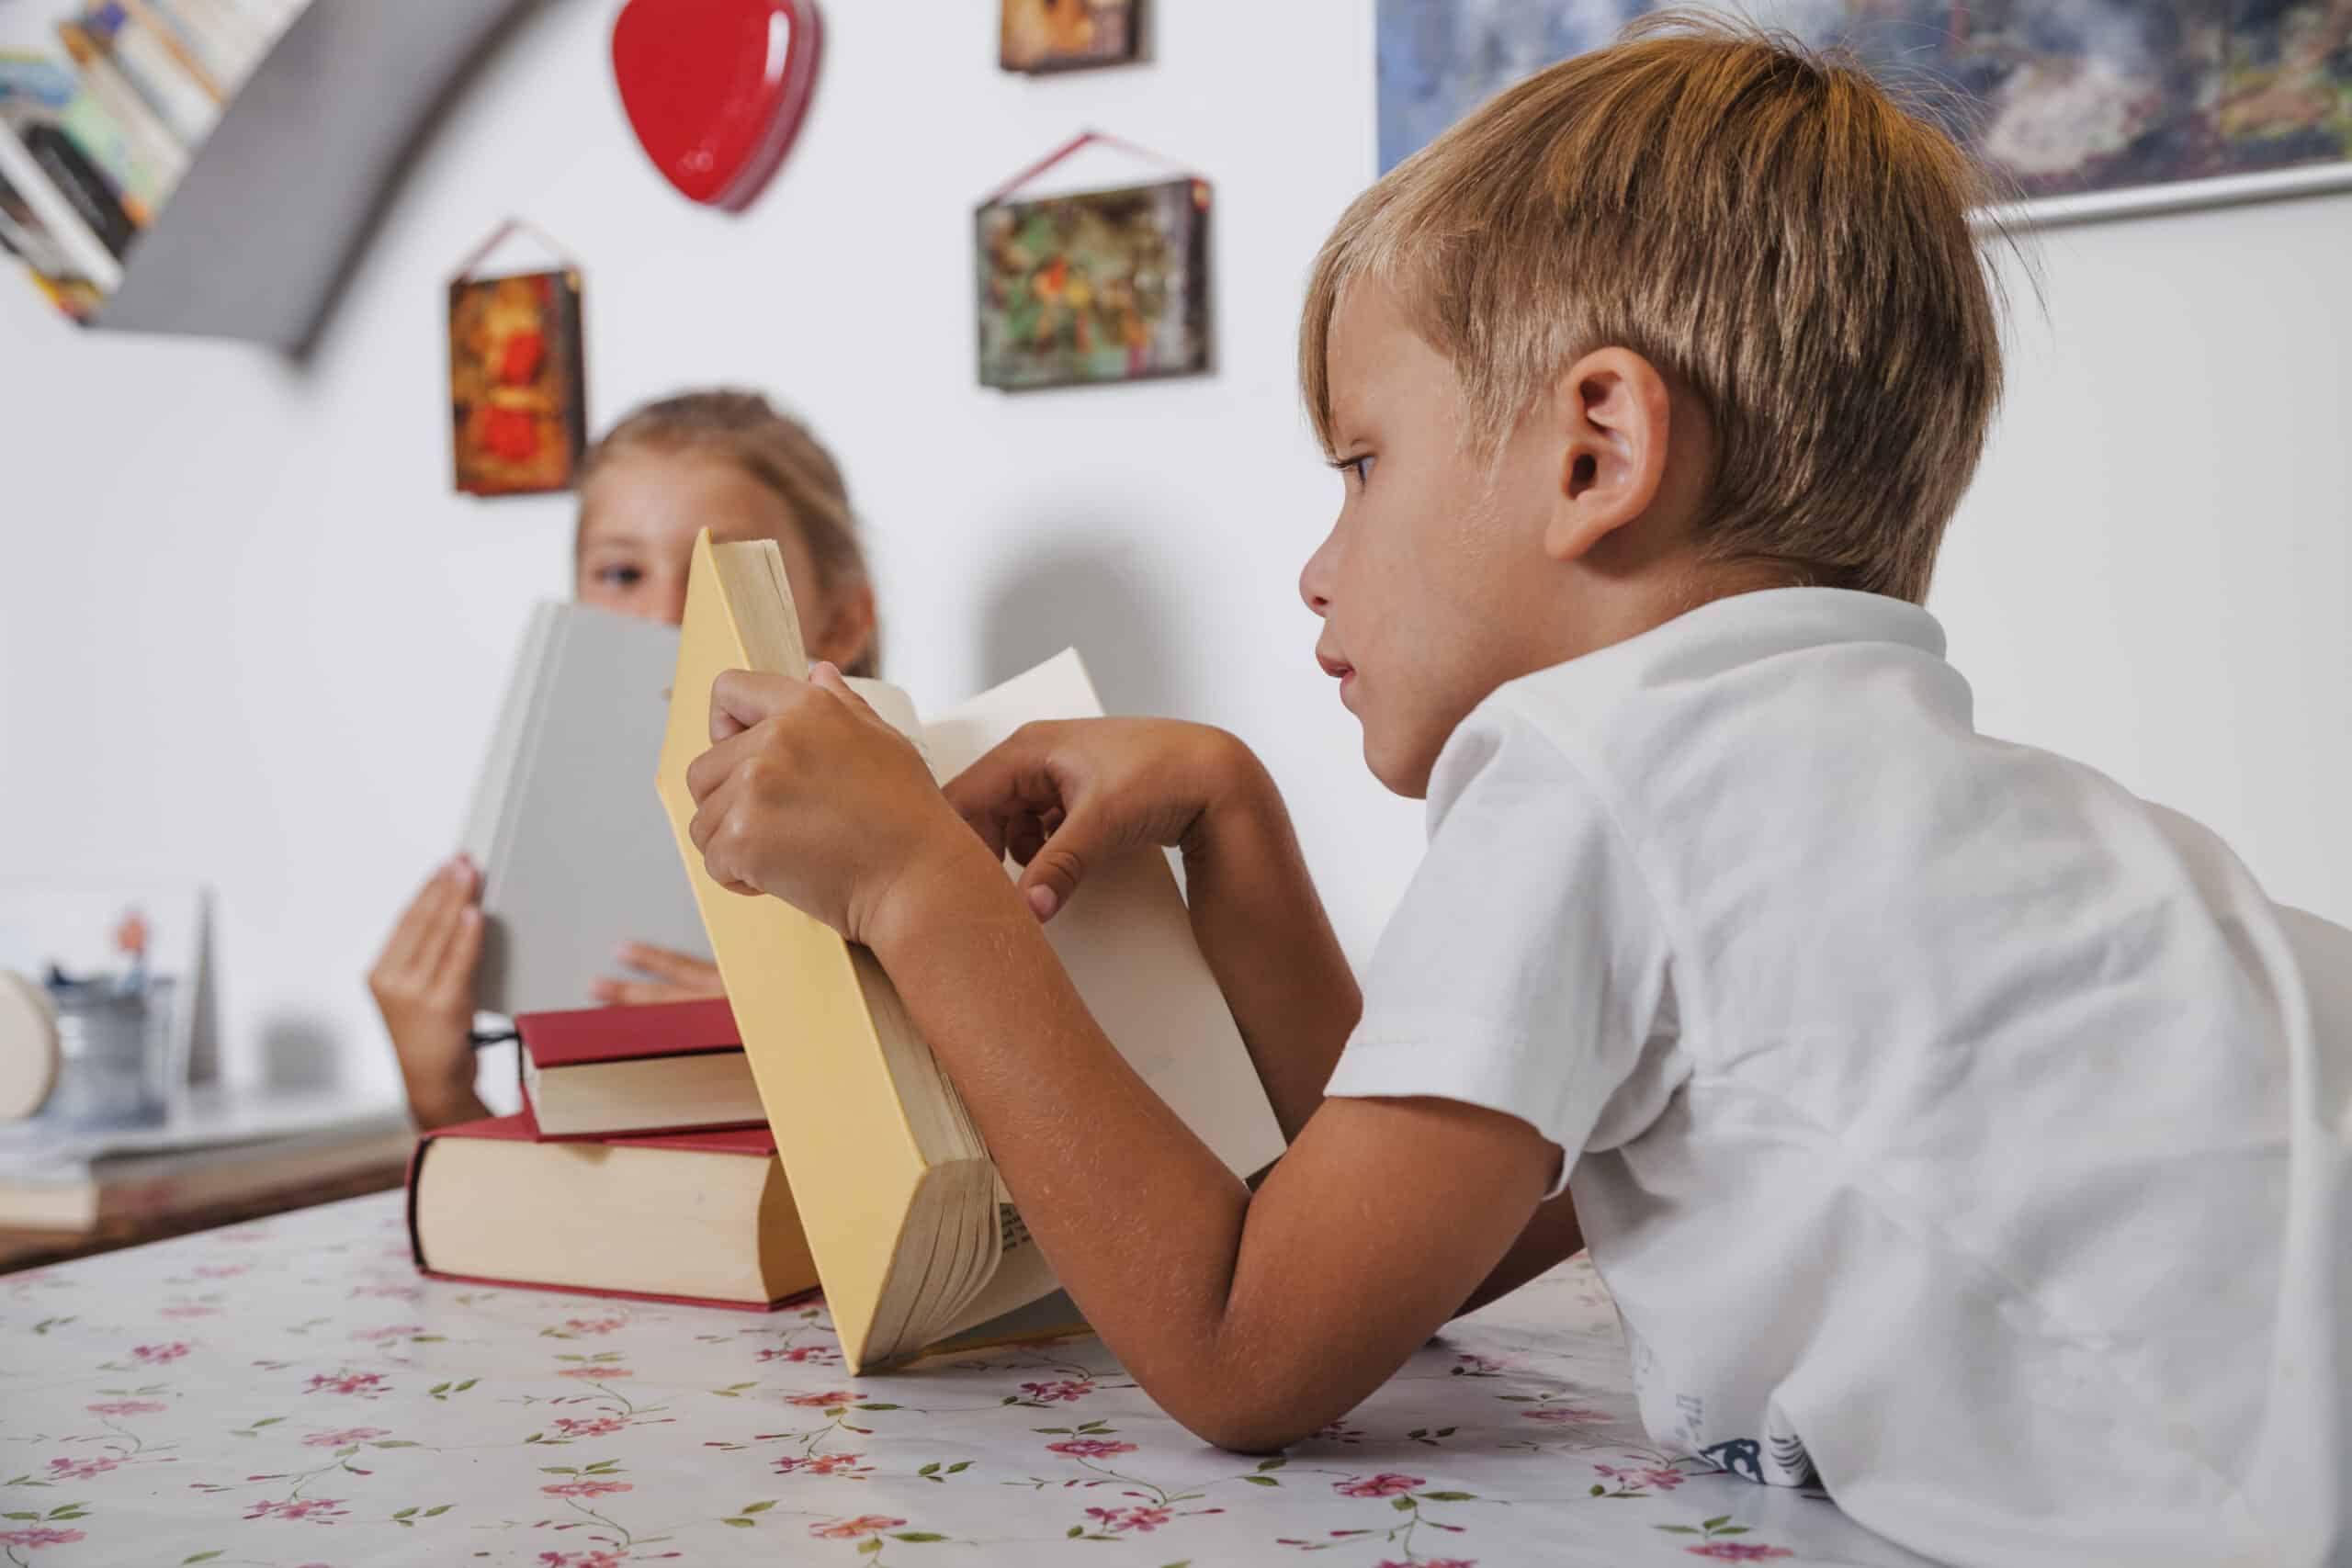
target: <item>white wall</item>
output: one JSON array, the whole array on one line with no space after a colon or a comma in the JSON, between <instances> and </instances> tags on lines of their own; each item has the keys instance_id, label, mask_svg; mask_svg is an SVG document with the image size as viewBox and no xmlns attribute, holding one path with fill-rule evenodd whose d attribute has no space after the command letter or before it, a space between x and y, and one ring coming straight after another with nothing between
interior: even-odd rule
<instances>
[{"instance_id":1,"label":"white wall","mask_svg":"<svg viewBox=\"0 0 2352 1568\"><path fill-rule=\"evenodd\" d=\"M1031 83L995 71L990 5L907 8L831 0L826 74L799 148L760 205L740 219L693 209L662 185L635 147L609 83L607 0L552 0L488 66L429 144L308 364L232 346L75 333L13 282L0 300L0 875L170 874L211 882L229 1070L391 1081L359 976L401 899L452 839L526 604L567 590L570 509L561 498L478 504L448 491L441 284L475 241L511 211L532 217L585 265L593 422L686 383L751 382L801 406L840 452L872 533L896 678L934 704L1077 639L1117 706L1216 719L1259 745L1289 791L1342 934L1360 959L1416 859L1418 807L1385 797L1363 773L1292 585L1337 496L1297 414L1291 363L1295 305L1313 247L1372 165L1370 3L1161 5L1152 65ZM2352 827L2334 806L2352 783L2346 698L2350 302L2340 286L2352 200L2336 198L2072 231L2049 252L2050 318L2023 317L2009 412L1955 534L1938 598L1990 728L2072 750L2222 829L2279 895L2352 920ZM968 208L1001 179L1083 125L1101 125L1192 165L1216 181L1217 375L1159 385L1001 397L972 385ZM0 44L27 36L62 0L0 4Z\"/></svg>"}]
</instances>

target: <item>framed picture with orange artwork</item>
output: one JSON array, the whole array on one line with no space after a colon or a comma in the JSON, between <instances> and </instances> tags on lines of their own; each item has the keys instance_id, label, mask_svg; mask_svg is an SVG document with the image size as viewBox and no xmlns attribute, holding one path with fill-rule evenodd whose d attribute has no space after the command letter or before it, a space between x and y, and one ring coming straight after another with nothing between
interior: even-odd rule
<instances>
[{"instance_id":1,"label":"framed picture with orange artwork","mask_svg":"<svg viewBox=\"0 0 2352 1568\"><path fill-rule=\"evenodd\" d=\"M565 491L573 487L585 448L586 428L580 275L574 267L489 277L460 276L448 286L450 395L456 489L481 497Z\"/></svg>"},{"instance_id":2,"label":"framed picture with orange artwork","mask_svg":"<svg viewBox=\"0 0 2352 1568\"><path fill-rule=\"evenodd\" d=\"M1139 8L1144 0L1001 0L1000 32L1000 66L1007 72L1032 75L1133 62L1139 55Z\"/></svg>"}]
</instances>

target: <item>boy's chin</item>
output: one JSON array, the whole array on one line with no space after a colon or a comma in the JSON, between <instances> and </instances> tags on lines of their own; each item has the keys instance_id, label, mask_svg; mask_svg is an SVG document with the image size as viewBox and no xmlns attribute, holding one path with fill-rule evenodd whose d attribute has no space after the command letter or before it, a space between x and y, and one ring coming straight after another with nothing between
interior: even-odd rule
<instances>
[{"instance_id":1,"label":"boy's chin","mask_svg":"<svg viewBox=\"0 0 2352 1568\"><path fill-rule=\"evenodd\" d=\"M1384 786L1400 796L1412 799L1424 799L1436 758L1436 749L1413 744L1399 737L1386 734L1368 719L1363 726L1363 755L1369 770Z\"/></svg>"}]
</instances>

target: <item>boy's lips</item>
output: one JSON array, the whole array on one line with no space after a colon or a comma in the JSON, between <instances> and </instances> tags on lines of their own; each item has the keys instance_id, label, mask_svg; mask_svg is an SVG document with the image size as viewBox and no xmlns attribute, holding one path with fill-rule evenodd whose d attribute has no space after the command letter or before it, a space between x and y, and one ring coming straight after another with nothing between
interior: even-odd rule
<instances>
[{"instance_id":1,"label":"boy's lips","mask_svg":"<svg viewBox=\"0 0 2352 1568\"><path fill-rule=\"evenodd\" d=\"M1325 673L1337 679L1340 683L1340 695L1344 705L1356 674L1354 668L1345 661L1319 652L1317 657L1318 664Z\"/></svg>"}]
</instances>

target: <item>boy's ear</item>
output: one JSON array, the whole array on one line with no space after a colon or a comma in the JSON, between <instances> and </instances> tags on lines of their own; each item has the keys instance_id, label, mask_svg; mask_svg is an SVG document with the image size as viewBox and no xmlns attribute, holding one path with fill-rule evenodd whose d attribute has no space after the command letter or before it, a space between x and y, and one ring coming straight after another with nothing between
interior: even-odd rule
<instances>
[{"instance_id":1,"label":"boy's ear","mask_svg":"<svg viewBox=\"0 0 2352 1568\"><path fill-rule=\"evenodd\" d=\"M1545 553L1560 562L1580 559L1617 530L1645 514L1656 501L1663 480L1670 430L1671 399L1664 376L1645 357L1621 347L1604 347L1585 355L1568 368L1555 389L1554 407L1559 433L1565 439L1553 515L1545 532Z\"/></svg>"}]
</instances>

